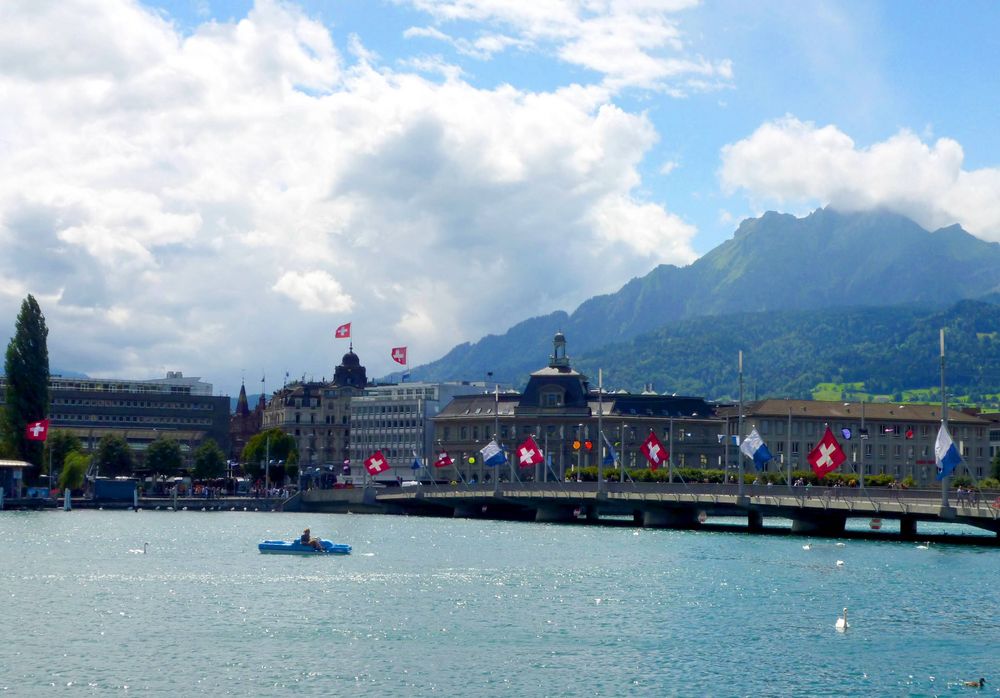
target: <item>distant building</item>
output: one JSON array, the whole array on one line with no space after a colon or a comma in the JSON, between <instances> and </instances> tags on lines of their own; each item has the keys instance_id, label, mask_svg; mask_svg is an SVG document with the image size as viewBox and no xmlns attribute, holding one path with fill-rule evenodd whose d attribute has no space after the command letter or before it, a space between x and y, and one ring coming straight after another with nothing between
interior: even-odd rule
<instances>
[{"instance_id":1,"label":"distant building","mask_svg":"<svg viewBox=\"0 0 1000 698\"><path fill-rule=\"evenodd\" d=\"M50 410L51 428L70 432L79 437L88 453L94 451L103 435L111 434L123 437L141 463L150 443L159 438L169 438L178 442L185 459L189 464L194 451L207 438L214 439L226 453L229 448L229 397L213 396L213 386L196 377L184 377L182 372L167 372L166 378L145 380L69 378L50 377ZM0 379L0 402L4 400L5 384Z\"/></svg>"},{"instance_id":2,"label":"distant building","mask_svg":"<svg viewBox=\"0 0 1000 698\"><path fill-rule=\"evenodd\" d=\"M512 452L529 434L549 456L550 466L517 471L517 477L543 480L562 479L572 467L596 467L602 448L598 427L599 415L605 438L619 457L615 464L606 467L644 468L649 466L639 448L650 431L655 431L661 442L671 451L673 464L677 467L700 468L722 468L725 447L721 438L722 422L716 417L715 406L698 397L659 395L650 391L638 395L622 391L599 393L584 375L572 369L566 350L566 337L560 332L555 335L549 365L531 374L523 392L512 391L455 397L434 420L436 450L449 452L456 465L443 476L481 479L491 471L482 467L480 451L493 437ZM499 475L507 478L508 468L503 465Z\"/></svg>"},{"instance_id":3,"label":"distant building","mask_svg":"<svg viewBox=\"0 0 1000 698\"><path fill-rule=\"evenodd\" d=\"M366 472L362 462L378 449L387 460L392 470L378 475L377 480L424 479L429 477L429 467L434 458L434 442L433 418L455 397L460 395L483 394L486 388L485 383L454 382L418 383L370 386L363 395L354 397L350 404L351 441L350 446L351 474L356 479L363 479ZM416 472L411 466L417 457L425 467Z\"/></svg>"},{"instance_id":4,"label":"distant building","mask_svg":"<svg viewBox=\"0 0 1000 698\"><path fill-rule=\"evenodd\" d=\"M767 468L773 472L785 472L790 465L792 470L810 470L806 457L823 435L828 424L849 459L837 471L843 473L884 474L900 480L910 476L921 486L934 485L936 473L935 442L940 425L941 410L939 405L769 399L744 404L744 434L756 428L776 459ZM990 422L978 415L948 409L949 431L963 458L955 473L978 480L988 476L990 471ZM738 431L738 409L734 407L719 411L727 425L725 433L735 435Z\"/></svg>"},{"instance_id":5,"label":"distant building","mask_svg":"<svg viewBox=\"0 0 1000 698\"><path fill-rule=\"evenodd\" d=\"M229 426L230 446L228 458L235 462L239 462L244 448L250 439L262 430L264 412L266 405L265 396L261 394L253 411L249 407L245 386L241 384L241 388L234 414L230 418Z\"/></svg>"},{"instance_id":6,"label":"distant building","mask_svg":"<svg viewBox=\"0 0 1000 698\"><path fill-rule=\"evenodd\" d=\"M300 468L305 468L329 465L342 465L349 457L350 431L350 406L352 398L362 394L367 384L366 370L351 347L343 357L341 364L336 367L333 382L300 381L287 385L273 394L264 411L263 429L278 428L295 438L298 447Z\"/></svg>"}]
</instances>

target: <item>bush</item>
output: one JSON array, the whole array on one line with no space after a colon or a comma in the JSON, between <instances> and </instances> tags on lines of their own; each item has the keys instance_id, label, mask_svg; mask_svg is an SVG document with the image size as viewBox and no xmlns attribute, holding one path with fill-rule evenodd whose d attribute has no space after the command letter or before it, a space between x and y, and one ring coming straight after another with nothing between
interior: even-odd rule
<instances>
[{"instance_id":1,"label":"bush","mask_svg":"<svg viewBox=\"0 0 1000 698\"><path fill-rule=\"evenodd\" d=\"M989 477L979 481L978 486L981 489L1000 489L1000 480L995 478Z\"/></svg>"}]
</instances>

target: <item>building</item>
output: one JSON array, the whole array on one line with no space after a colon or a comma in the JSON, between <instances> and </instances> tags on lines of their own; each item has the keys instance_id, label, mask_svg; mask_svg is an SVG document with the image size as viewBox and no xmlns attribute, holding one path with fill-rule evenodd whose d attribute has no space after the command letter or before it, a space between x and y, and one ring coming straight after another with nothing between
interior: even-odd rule
<instances>
[{"instance_id":1,"label":"building","mask_svg":"<svg viewBox=\"0 0 1000 698\"><path fill-rule=\"evenodd\" d=\"M563 479L573 467L597 467L601 451L601 439L598 432L599 420L606 444L610 444L619 458L613 467L621 465L628 469L649 467L639 448L651 430L671 452L671 462L676 467L721 468L725 449L720 436L723 424L715 415L715 406L698 397L659 395L651 391L635 394L624 391L600 392L591 386L586 376L572 369L566 350L566 337L558 332L554 338L554 350L548 366L531 374L523 392L510 391L457 397L434 419L436 449L449 452L456 464L447 477L482 480L489 472L481 464L480 451L493 437L510 450L532 435L550 460L547 466L516 473L516 477L540 480ZM503 467L500 476L507 477Z\"/></svg>"},{"instance_id":2,"label":"building","mask_svg":"<svg viewBox=\"0 0 1000 698\"><path fill-rule=\"evenodd\" d=\"M941 421L940 405L883 403L829 402L800 400L768 399L744 404L744 435L755 427L776 459L767 468L773 471L808 470L807 455L821 438L829 425L849 459L839 468L840 472L888 475L900 481L909 476L920 486L934 485L936 473L935 442ZM977 415L949 409L948 414L949 431L963 458L955 473L978 480L990 475L990 422ZM719 410L726 423L726 434L738 434L738 407ZM730 462L735 463L735 446Z\"/></svg>"},{"instance_id":3,"label":"building","mask_svg":"<svg viewBox=\"0 0 1000 698\"><path fill-rule=\"evenodd\" d=\"M234 414L230 418L229 427L230 447L228 458L234 462L239 462L244 448L250 439L262 430L264 412L266 405L266 401L262 393L259 398L255 408L252 412L249 408L245 385L241 384L241 388Z\"/></svg>"},{"instance_id":4,"label":"building","mask_svg":"<svg viewBox=\"0 0 1000 698\"><path fill-rule=\"evenodd\" d=\"M343 357L341 364L336 367L333 382L294 382L275 392L264 410L263 429L279 428L296 439L300 468L340 465L349 459L350 429L350 405L353 398L362 394L367 384L366 370L351 347Z\"/></svg>"},{"instance_id":5,"label":"building","mask_svg":"<svg viewBox=\"0 0 1000 698\"><path fill-rule=\"evenodd\" d=\"M485 393L485 383L455 382L439 383L403 383L396 385L380 385L367 388L363 395L353 398L350 404L351 441L350 446L350 475L362 479L366 472L362 462L376 451L380 451L389 463L391 470L377 476L381 480L427 478L429 471L424 467L415 472L412 465L417 457L423 465L429 465L434 456L434 441L433 418L456 396Z\"/></svg>"},{"instance_id":6,"label":"building","mask_svg":"<svg viewBox=\"0 0 1000 698\"><path fill-rule=\"evenodd\" d=\"M229 397L213 395L213 386L196 377L185 378L181 372L170 371L165 378L147 380L68 378L54 376L49 379L51 429L71 432L80 438L86 451L93 452L103 436L110 434L123 437L140 463L150 443L159 438L171 438L179 443L186 460L190 461L194 451L206 438L214 439L225 452L229 446ZM5 394L5 385L0 380L0 402Z\"/></svg>"}]
</instances>

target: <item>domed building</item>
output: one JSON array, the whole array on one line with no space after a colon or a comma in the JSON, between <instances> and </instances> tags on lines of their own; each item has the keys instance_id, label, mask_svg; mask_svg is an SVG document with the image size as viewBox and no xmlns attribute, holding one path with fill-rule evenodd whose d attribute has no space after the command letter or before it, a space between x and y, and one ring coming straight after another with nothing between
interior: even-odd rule
<instances>
[{"instance_id":1,"label":"domed building","mask_svg":"<svg viewBox=\"0 0 1000 698\"><path fill-rule=\"evenodd\" d=\"M264 412L263 429L278 428L297 439L300 468L329 466L340 467L349 457L350 433L350 399L362 395L368 383L366 369L351 347L335 370L333 381L309 381L301 380L290 383L274 393Z\"/></svg>"}]
</instances>

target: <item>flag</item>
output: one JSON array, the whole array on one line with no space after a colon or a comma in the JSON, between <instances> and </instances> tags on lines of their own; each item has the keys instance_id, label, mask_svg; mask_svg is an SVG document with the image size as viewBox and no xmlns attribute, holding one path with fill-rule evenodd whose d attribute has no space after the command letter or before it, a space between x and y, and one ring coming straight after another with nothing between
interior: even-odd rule
<instances>
[{"instance_id":1,"label":"flag","mask_svg":"<svg viewBox=\"0 0 1000 698\"><path fill-rule=\"evenodd\" d=\"M866 428L863 428L859 429L859 438L863 440L867 440L869 437L869 430Z\"/></svg>"},{"instance_id":2,"label":"flag","mask_svg":"<svg viewBox=\"0 0 1000 698\"><path fill-rule=\"evenodd\" d=\"M28 423L26 427L26 439L33 441L46 441L50 422L50 419L44 419L39 421Z\"/></svg>"},{"instance_id":3,"label":"flag","mask_svg":"<svg viewBox=\"0 0 1000 698\"><path fill-rule=\"evenodd\" d=\"M607 452L604 458L604 464L613 465L618 457L616 452L606 435L602 434Z\"/></svg>"},{"instance_id":4,"label":"flag","mask_svg":"<svg viewBox=\"0 0 1000 698\"><path fill-rule=\"evenodd\" d=\"M717 434L718 443L722 444L725 440L732 444L738 446L740 445L739 436L737 435L732 435L728 437L724 434Z\"/></svg>"},{"instance_id":5,"label":"flag","mask_svg":"<svg viewBox=\"0 0 1000 698\"><path fill-rule=\"evenodd\" d=\"M539 447L532 437L528 436L522 444L517 448L518 462L520 467L529 467L542 462L544 457Z\"/></svg>"},{"instance_id":6,"label":"flag","mask_svg":"<svg viewBox=\"0 0 1000 698\"><path fill-rule=\"evenodd\" d=\"M914 433L912 428L908 428L905 433L905 438L908 439L913 439L914 437Z\"/></svg>"},{"instance_id":7,"label":"flag","mask_svg":"<svg viewBox=\"0 0 1000 698\"><path fill-rule=\"evenodd\" d=\"M744 440L740 447L741 452L753 460L757 470L762 470L767 462L773 459L773 456L755 428Z\"/></svg>"},{"instance_id":8,"label":"flag","mask_svg":"<svg viewBox=\"0 0 1000 698\"><path fill-rule=\"evenodd\" d=\"M385 458L378 449L377 451L364 461L364 463L368 473L373 476L383 472L389 469L389 466Z\"/></svg>"},{"instance_id":9,"label":"flag","mask_svg":"<svg viewBox=\"0 0 1000 698\"><path fill-rule=\"evenodd\" d=\"M403 365L407 363L407 347L396 347L391 349L391 358L397 363Z\"/></svg>"},{"instance_id":10,"label":"flag","mask_svg":"<svg viewBox=\"0 0 1000 698\"><path fill-rule=\"evenodd\" d=\"M414 450L413 454L415 459L411 465L411 469L415 471L420 470L423 465Z\"/></svg>"},{"instance_id":11,"label":"flag","mask_svg":"<svg viewBox=\"0 0 1000 698\"><path fill-rule=\"evenodd\" d=\"M506 456L495 440L492 440L480 451L486 465L492 467L503 464L507 461Z\"/></svg>"},{"instance_id":12,"label":"flag","mask_svg":"<svg viewBox=\"0 0 1000 698\"><path fill-rule=\"evenodd\" d=\"M647 437L640 447L641 452L643 453L650 464L650 469L653 471L657 470L664 461L669 457L669 453L665 450L653 431L650 431Z\"/></svg>"},{"instance_id":13,"label":"flag","mask_svg":"<svg viewBox=\"0 0 1000 698\"><path fill-rule=\"evenodd\" d=\"M951 475L961 460L961 456L950 435L943 423L938 432L935 444L935 455L937 463L937 472L936 479L939 481Z\"/></svg>"},{"instance_id":14,"label":"flag","mask_svg":"<svg viewBox=\"0 0 1000 698\"><path fill-rule=\"evenodd\" d=\"M434 468L440 468L449 466L454 463L453 459L445 452L440 452L438 459L434 463Z\"/></svg>"},{"instance_id":15,"label":"flag","mask_svg":"<svg viewBox=\"0 0 1000 698\"><path fill-rule=\"evenodd\" d=\"M351 337L351 322L338 326L335 331L335 337L339 339Z\"/></svg>"},{"instance_id":16,"label":"flag","mask_svg":"<svg viewBox=\"0 0 1000 698\"><path fill-rule=\"evenodd\" d=\"M846 456L828 426L819 443L808 453L807 460L819 479L836 469L846 460Z\"/></svg>"},{"instance_id":17,"label":"flag","mask_svg":"<svg viewBox=\"0 0 1000 698\"><path fill-rule=\"evenodd\" d=\"M841 429L841 432L845 440L851 440L853 434L852 433L851 429L846 427Z\"/></svg>"}]
</instances>

